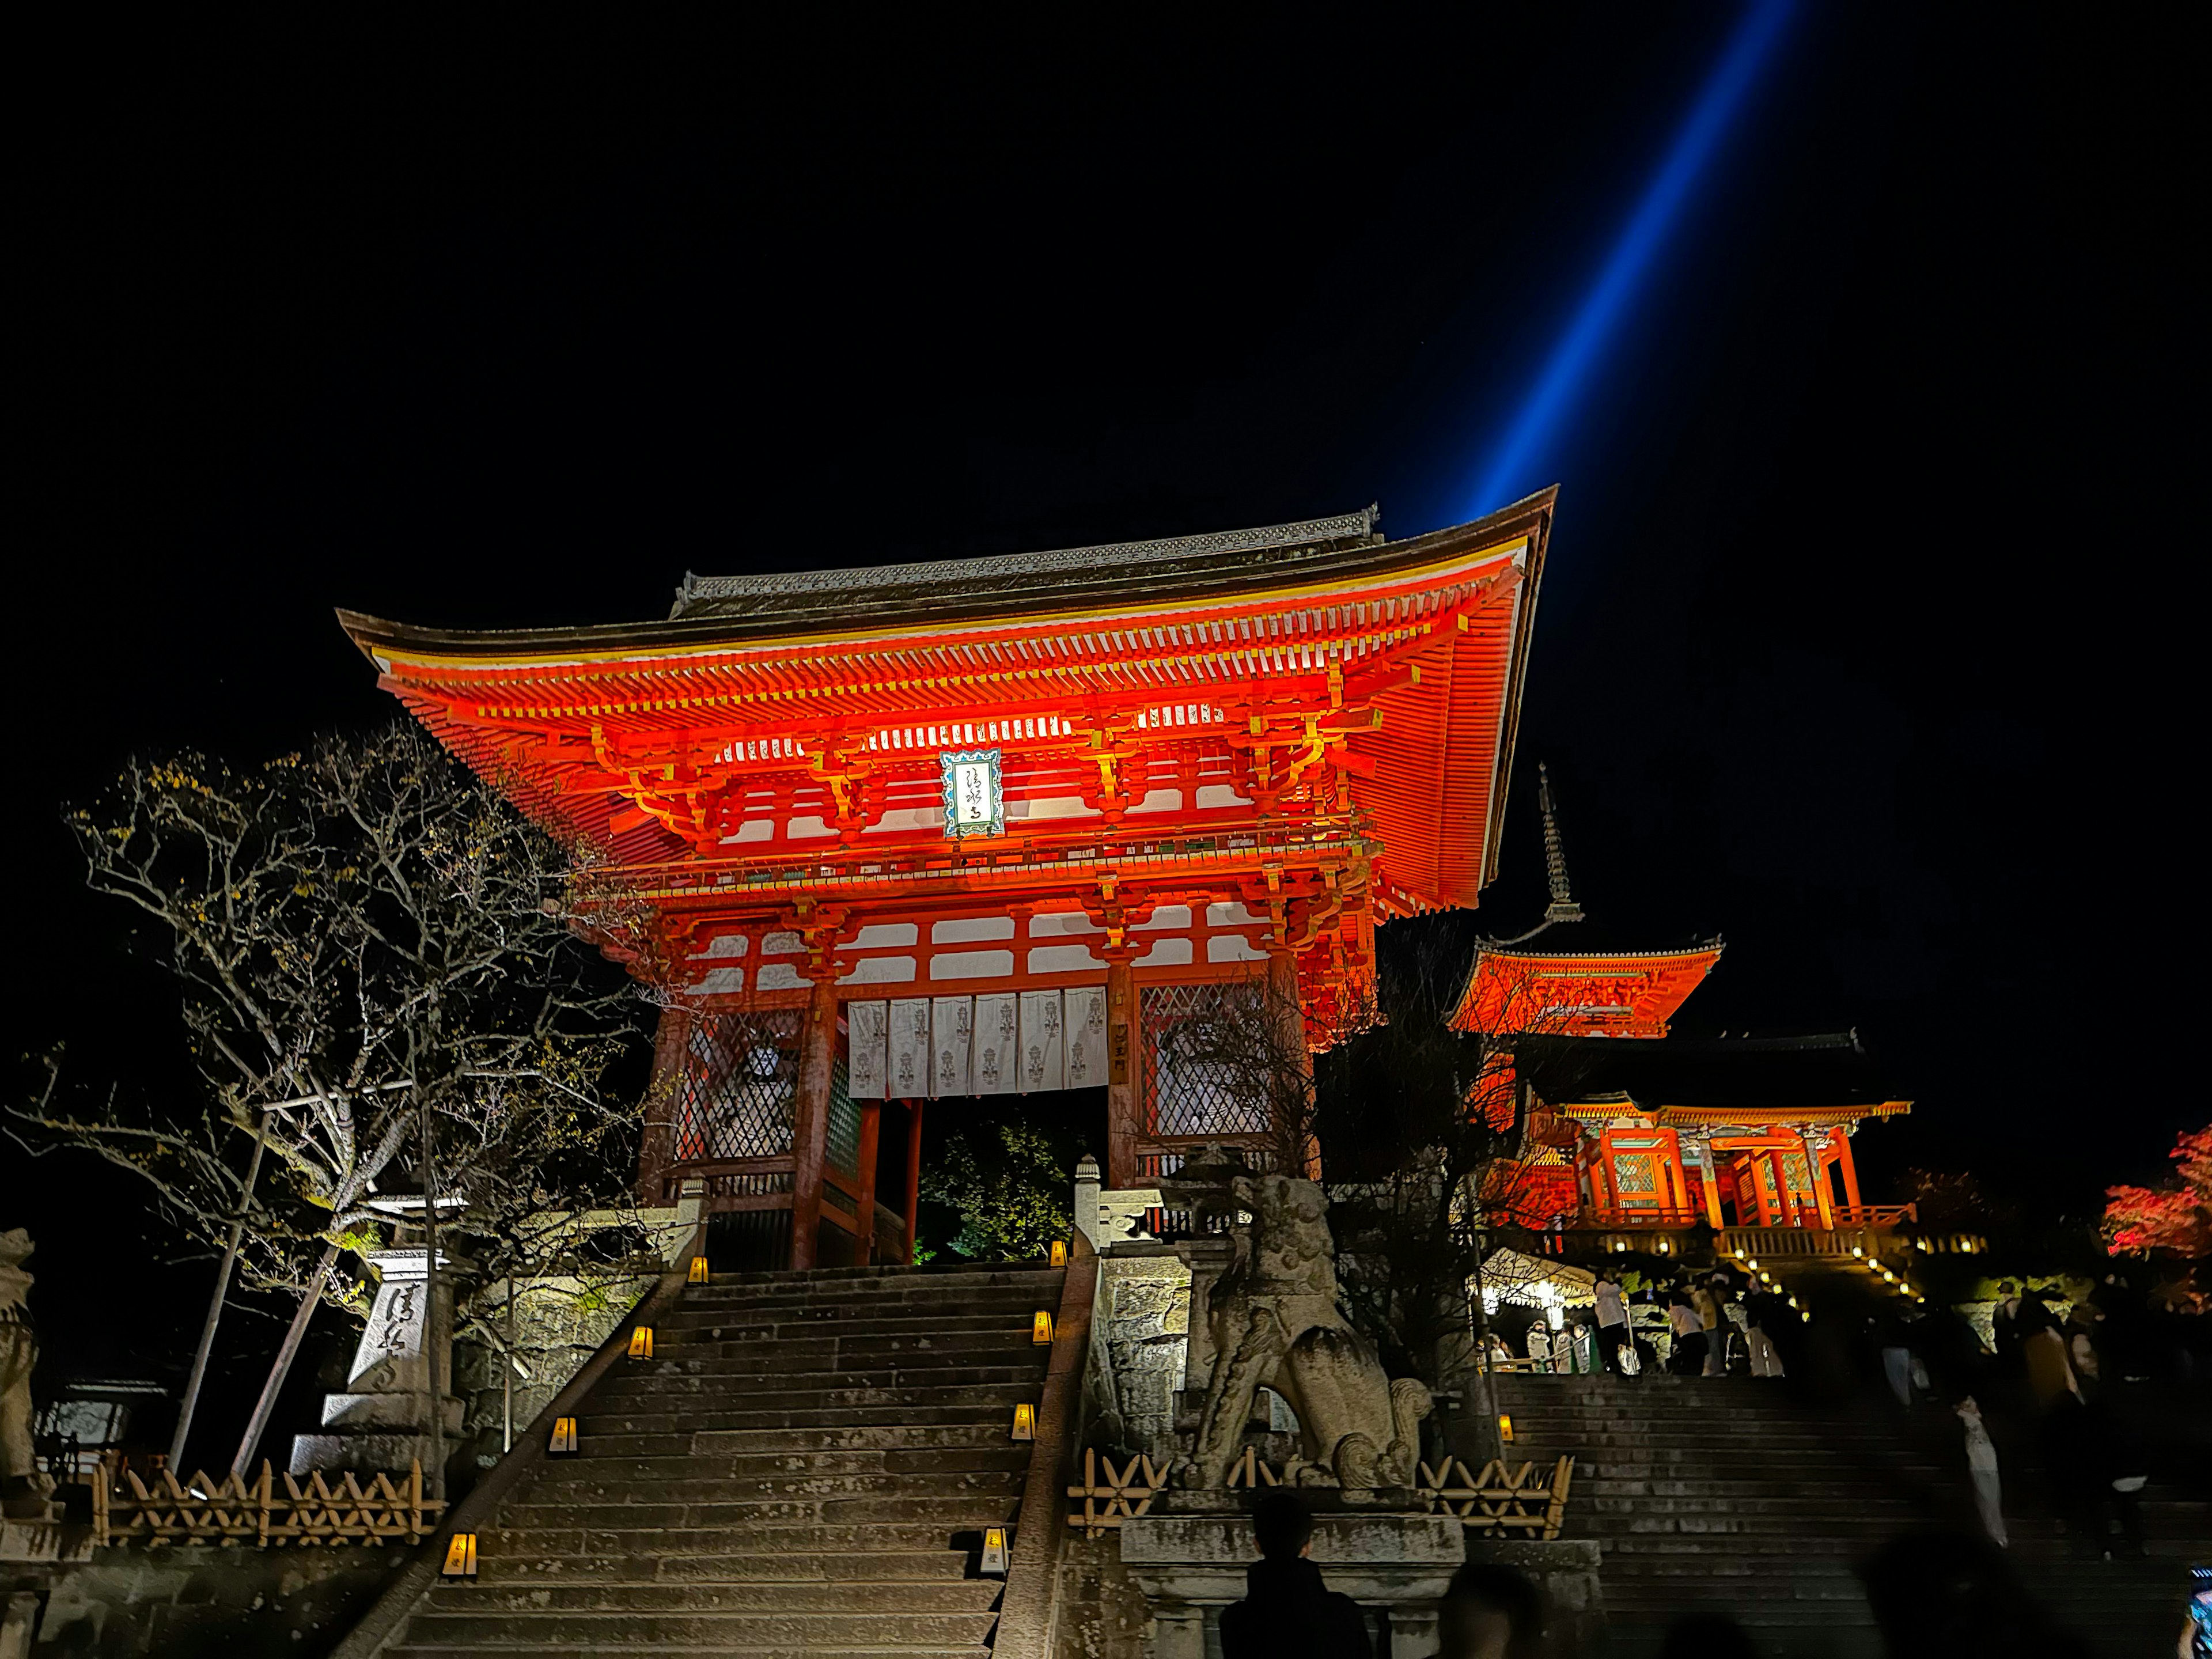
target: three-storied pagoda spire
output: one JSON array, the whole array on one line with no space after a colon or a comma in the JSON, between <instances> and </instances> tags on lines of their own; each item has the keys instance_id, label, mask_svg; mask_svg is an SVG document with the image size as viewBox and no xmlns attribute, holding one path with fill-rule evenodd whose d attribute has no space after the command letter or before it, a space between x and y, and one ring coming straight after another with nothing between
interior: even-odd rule
<instances>
[{"instance_id":1,"label":"three-storied pagoda spire","mask_svg":"<svg viewBox=\"0 0 2212 1659\"><path fill-rule=\"evenodd\" d=\"M1551 900L1544 915L1547 925L1584 921L1583 909L1572 897L1547 768L1540 762L1540 801Z\"/></svg>"}]
</instances>

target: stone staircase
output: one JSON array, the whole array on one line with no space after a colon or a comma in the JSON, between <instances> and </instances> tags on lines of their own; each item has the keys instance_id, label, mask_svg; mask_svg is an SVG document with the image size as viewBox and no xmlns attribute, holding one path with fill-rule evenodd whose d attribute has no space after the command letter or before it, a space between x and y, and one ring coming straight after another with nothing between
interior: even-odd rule
<instances>
[{"instance_id":1,"label":"stone staircase","mask_svg":"<svg viewBox=\"0 0 2212 1659\"><path fill-rule=\"evenodd\" d=\"M1885 1540L1935 1522L1972 1529L1975 1523L1955 1431L1930 1405L1910 1422L1875 1407L1826 1407L1799 1401L1781 1385L1747 1378L1499 1376L1499 1407L1515 1419L1514 1458L1577 1457L1564 1537L1595 1538L1604 1552L1601 1581L1615 1656L1656 1654L1668 1624L1690 1610L1723 1611L1737 1620L1770 1655L1875 1659L1882 1650L1854 1567ZM2101 1656L2169 1652L2179 1622L2183 1568L2208 1557L2203 1506L2158 1499L2145 1504L2153 1560L2106 1562L2072 1553L2027 1470L2008 1468L2005 1498L2014 1561L2033 1595Z\"/></svg>"},{"instance_id":2,"label":"stone staircase","mask_svg":"<svg viewBox=\"0 0 2212 1659\"><path fill-rule=\"evenodd\" d=\"M479 1534L479 1580L440 1583L386 1650L394 1659L441 1659L469 1653L536 1659L631 1653L974 1659L988 1652L1001 1581L969 1577L979 1529L1012 1522L1031 1448L1009 1438L1013 1405L1038 1402L1048 1348L1032 1343L1033 1311L1059 1307L1060 1271L865 1268L731 1275L690 1290L657 1326L654 1359L622 1359L583 1405L577 1455L549 1462Z\"/></svg>"}]
</instances>

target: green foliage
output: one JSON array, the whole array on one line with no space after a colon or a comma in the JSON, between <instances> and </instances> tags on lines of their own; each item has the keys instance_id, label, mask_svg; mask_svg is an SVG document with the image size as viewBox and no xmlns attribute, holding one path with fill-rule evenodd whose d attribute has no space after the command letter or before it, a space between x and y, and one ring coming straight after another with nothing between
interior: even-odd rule
<instances>
[{"instance_id":1,"label":"green foliage","mask_svg":"<svg viewBox=\"0 0 2212 1659\"><path fill-rule=\"evenodd\" d=\"M1047 1255L1052 1241L1068 1237L1072 1223L1068 1170L1055 1155L1048 1137L1036 1127L1021 1122L1001 1122L947 1139L923 1173L922 1195L957 1212L960 1224L948 1248L971 1261L1030 1260Z\"/></svg>"}]
</instances>

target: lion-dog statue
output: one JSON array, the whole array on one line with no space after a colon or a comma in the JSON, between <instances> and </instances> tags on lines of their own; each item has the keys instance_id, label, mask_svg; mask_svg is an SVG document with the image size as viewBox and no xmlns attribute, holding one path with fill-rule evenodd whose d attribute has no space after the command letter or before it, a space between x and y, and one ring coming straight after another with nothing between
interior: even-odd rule
<instances>
[{"instance_id":1,"label":"lion-dog statue","mask_svg":"<svg viewBox=\"0 0 2212 1659\"><path fill-rule=\"evenodd\" d=\"M37 1357L37 1343L26 1302L33 1279L22 1266L34 1249L27 1231L20 1227L0 1234L0 1512L12 1518L45 1518L54 1481L38 1468L33 1443L31 1376Z\"/></svg>"},{"instance_id":2,"label":"lion-dog statue","mask_svg":"<svg viewBox=\"0 0 2212 1659\"><path fill-rule=\"evenodd\" d=\"M1291 1484L1359 1489L1413 1485L1419 1449L1419 1424L1432 1407L1428 1389L1416 1379L1389 1380L1374 1352L1338 1311L1334 1243L1326 1220L1327 1200L1316 1182L1279 1176L1237 1173L1229 1176L1227 1196L1253 1219L1236 1231L1236 1259L1212 1288L1206 1313L1214 1347L1213 1370L1193 1450L1178 1466L1184 1486L1212 1488L1224 1486L1259 1386L1272 1387L1287 1401L1300 1423L1302 1455L1285 1470Z\"/></svg>"}]
</instances>

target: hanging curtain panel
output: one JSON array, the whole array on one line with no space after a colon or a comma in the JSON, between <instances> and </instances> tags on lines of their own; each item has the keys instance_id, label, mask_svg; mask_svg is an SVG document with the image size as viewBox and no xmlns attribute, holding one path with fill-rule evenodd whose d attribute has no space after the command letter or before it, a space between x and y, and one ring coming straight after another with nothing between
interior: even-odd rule
<instances>
[{"instance_id":1,"label":"hanging curtain panel","mask_svg":"<svg viewBox=\"0 0 2212 1659\"><path fill-rule=\"evenodd\" d=\"M888 1092L894 1098L919 1099L930 1097L931 1042L931 1003L927 998L895 1000L888 1005L890 1012Z\"/></svg>"},{"instance_id":2,"label":"hanging curtain panel","mask_svg":"<svg viewBox=\"0 0 2212 1659\"><path fill-rule=\"evenodd\" d=\"M1016 1092L1018 1087L1018 999L1016 993L981 994L975 999L972 1088L977 1095L994 1095Z\"/></svg>"},{"instance_id":3,"label":"hanging curtain panel","mask_svg":"<svg viewBox=\"0 0 2212 1659\"><path fill-rule=\"evenodd\" d=\"M1061 994L1057 990L1023 992L1019 994L1020 1090L1024 1092L1058 1091L1063 1087L1064 1041Z\"/></svg>"},{"instance_id":4,"label":"hanging curtain panel","mask_svg":"<svg viewBox=\"0 0 2212 1659\"><path fill-rule=\"evenodd\" d=\"M965 1096L970 1092L969 1078L974 999L967 996L933 998L931 1093L933 1097Z\"/></svg>"},{"instance_id":5,"label":"hanging curtain panel","mask_svg":"<svg viewBox=\"0 0 2212 1659\"><path fill-rule=\"evenodd\" d=\"M1066 1024L1065 1086L1075 1090L1103 1085L1108 1080L1107 1028L1107 998L1104 986L1067 989L1063 994Z\"/></svg>"},{"instance_id":6,"label":"hanging curtain panel","mask_svg":"<svg viewBox=\"0 0 2212 1659\"><path fill-rule=\"evenodd\" d=\"M881 1002L860 1002L846 1004L848 1048L848 1085L850 1096L856 1099L880 1099L886 1098L888 1018L887 1004Z\"/></svg>"}]
</instances>

